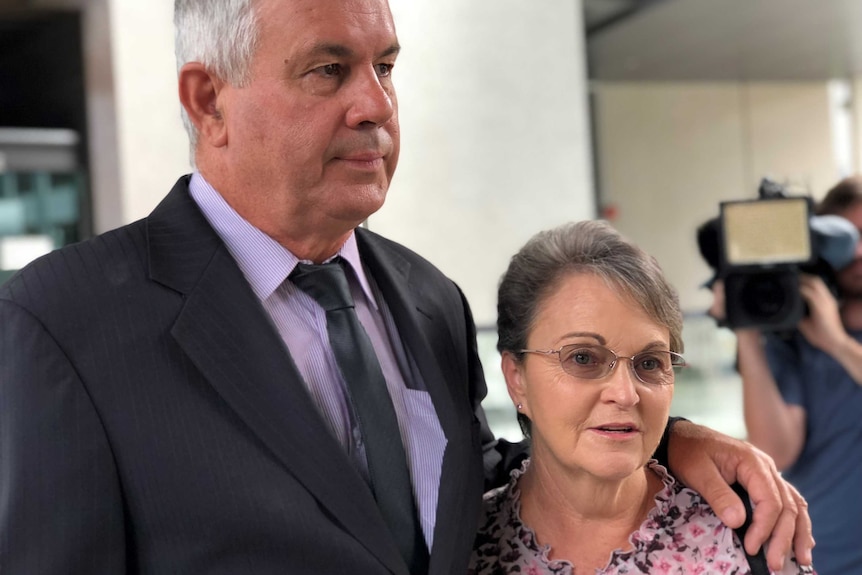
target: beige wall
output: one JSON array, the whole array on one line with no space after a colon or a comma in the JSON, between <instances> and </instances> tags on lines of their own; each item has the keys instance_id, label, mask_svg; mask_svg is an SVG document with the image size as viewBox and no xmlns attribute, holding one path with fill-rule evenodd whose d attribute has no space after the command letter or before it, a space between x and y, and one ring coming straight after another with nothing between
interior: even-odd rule
<instances>
[{"instance_id":1,"label":"beige wall","mask_svg":"<svg viewBox=\"0 0 862 575\"><path fill-rule=\"evenodd\" d=\"M853 167L858 171L862 171L862 78L855 78L850 81L850 85L852 90L849 107L851 128L851 136L853 144L851 152L853 163Z\"/></svg>"},{"instance_id":2,"label":"beige wall","mask_svg":"<svg viewBox=\"0 0 862 575\"><path fill-rule=\"evenodd\" d=\"M699 255L696 242L696 226L717 214L719 201L756 197L759 180L764 176L789 183L818 197L839 178L830 131L829 97L826 83L797 84L741 83L700 84L638 84L603 84L595 86L602 202L617 207L616 226L655 255L680 293L684 310L694 312L705 310L711 296L698 286L712 274Z\"/></svg>"},{"instance_id":3,"label":"beige wall","mask_svg":"<svg viewBox=\"0 0 862 575\"><path fill-rule=\"evenodd\" d=\"M401 241L430 259L458 282L467 295L479 325L493 325L496 318L496 285L511 256L535 231L569 220L594 217L588 114L580 1L544 0L541 7L517 0L436 0L432 2L390 0L403 50L395 70L403 133L401 162L385 208L370 218L369 228Z\"/></svg>"},{"instance_id":4,"label":"beige wall","mask_svg":"<svg viewBox=\"0 0 862 575\"><path fill-rule=\"evenodd\" d=\"M146 216L164 196L179 176L190 171L188 141L180 117L176 83L175 60L173 54L173 3L168 1L146 2L138 0L108 0L110 19L118 150L119 186L122 207L118 223L106 218L99 222L110 227Z\"/></svg>"}]
</instances>

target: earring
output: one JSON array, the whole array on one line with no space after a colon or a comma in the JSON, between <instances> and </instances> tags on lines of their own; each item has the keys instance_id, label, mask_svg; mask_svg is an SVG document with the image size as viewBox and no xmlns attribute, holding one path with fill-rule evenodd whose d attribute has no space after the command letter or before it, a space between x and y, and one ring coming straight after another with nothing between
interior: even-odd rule
<instances>
[{"instance_id":1,"label":"earring","mask_svg":"<svg viewBox=\"0 0 862 575\"><path fill-rule=\"evenodd\" d=\"M524 406L520 403L518 403L516 407L517 411L521 411L523 407Z\"/></svg>"}]
</instances>

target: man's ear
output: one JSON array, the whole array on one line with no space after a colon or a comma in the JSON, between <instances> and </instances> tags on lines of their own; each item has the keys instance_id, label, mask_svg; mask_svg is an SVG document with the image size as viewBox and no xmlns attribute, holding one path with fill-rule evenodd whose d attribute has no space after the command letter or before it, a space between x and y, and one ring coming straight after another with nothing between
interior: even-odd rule
<instances>
[{"instance_id":1,"label":"man's ear","mask_svg":"<svg viewBox=\"0 0 862 575\"><path fill-rule=\"evenodd\" d=\"M503 351L501 361L501 367L506 383L508 392L513 403L516 407L518 412L530 416L529 404L527 400L524 369L522 364L510 351Z\"/></svg>"},{"instance_id":2,"label":"man's ear","mask_svg":"<svg viewBox=\"0 0 862 575\"><path fill-rule=\"evenodd\" d=\"M190 62L183 65L179 73L178 86L180 100L190 120L197 130L199 142L205 142L214 147L221 147L227 144L227 129L219 105L219 94L225 83L198 62Z\"/></svg>"}]
</instances>

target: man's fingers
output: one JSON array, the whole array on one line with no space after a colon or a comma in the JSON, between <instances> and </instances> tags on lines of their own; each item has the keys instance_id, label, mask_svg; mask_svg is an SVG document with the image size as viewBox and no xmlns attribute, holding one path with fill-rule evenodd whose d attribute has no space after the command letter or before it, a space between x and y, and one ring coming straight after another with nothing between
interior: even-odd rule
<instances>
[{"instance_id":1,"label":"man's fingers","mask_svg":"<svg viewBox=\"0 0 862 575\"><path fill-rule=\"evenodd\" d=\"M754 521L746 536L744 543L747 553L754 554L768 538L766 557L770 569L777 572L782 569L792 549L800 565L812 565L812 550L815 544L812 534L811 522L807 510L807 503L795 488L787 482L781 480L776 483L782 503L782 507L770 534L765 526L774 520L771 512L761 517L757 514L763 511L763 505L758 507L755 502Z\"/></svg>"},{"instance_id":2,"label":"man's fingers","mask_svg":"<svg viewBox=\"0 0 862 575\"><path fill-rule=\"evenodd\" d=\"M792 496L795 499L798 512L795 527L795 533L793 543L793 549L798 562L802 565L810 566L813 560L812 550L816 543L813 536L812 525L808 511L808 506L807 502L793 486L788 485Z\"/></svg>"},{"instance_id":3,"label":"man's fingers","mask_svg":"<svg viewBox=\"0 0 862 575\"><path fill-rule=\"evenodd\" d=\"M705 489L701 491L704 497L710 504L720 519L728 526L735 529L741 527L745 521L746 515L745 508L740 498L726 482L722 479L720 475L716 475L716 479L708 481Z\"/></svg>"},{"instance_id":4,"label":"man's fingers","mask_svg":"<svg viewBox=\"0 0 862 575\"><path fill-rule=\"evenodd\" d=\"M783 505L777 517L771 515L766 519L774 524L770 532L759 516L762 506L757 506L755 501L754 519L752 526L746 535L744 544L746 551L750 554L756 553L765 542L769 541L766 556L770 570L775 571L781 570L790 551L793 541L798 511L795 500L790 496L789 486L785 483L779 481L778 488Z\"/></svg>"}]
</instances>

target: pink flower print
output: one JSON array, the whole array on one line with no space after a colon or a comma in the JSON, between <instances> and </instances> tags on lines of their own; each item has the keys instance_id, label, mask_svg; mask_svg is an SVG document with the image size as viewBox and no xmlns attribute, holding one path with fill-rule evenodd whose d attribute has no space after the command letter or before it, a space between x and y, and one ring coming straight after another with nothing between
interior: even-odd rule
<instances>
[{"instance_id":1,"label":"pink flower print","mask_svg":"<svg viewBox=\"0 0 862 575\"><path fill-rule=\"evenodd\" d=\"M715 544L711 546L706 548L704 552L704 557L708 558L712 558L716 556L718 552L718 548Z\"/></svg>"},{"instance_id":2,"label":"pink flower print","mask_svg":"<svg viewBox=\"0 0 862 575\"><path fill-rule=\"evenodd\" d=\"M732 566L730 562L724 561L718 561L716 564L717 569L722 573L727 573L727 572L731 566Z\"/></svg>"},{"instance_id":3,"label":"pink flower print","mask_svg":"<svg viewBox=\"0 0 862 575\"><path fill-rule=\"evenodd\" d=\"M662 559L655 567L661 572L664 573L669 573L672 567L672 566L666 559Z\"/></svg>"},{"instance_id":4,"label":"pink flower print","mask_svg":"<svg viewBox=\"0 0 862 575\"><path fill-rule=\"evenodd\" d=\"M534 564L530 566L529 567L526 575L542 575L542 573L539 567L535 564Z\"/></svg>"},{"instance_id":5,"label":"pink flower print","mask_svg":"<svg viewBox=\"0 0 862 575\"><path fill-rule=\"evenodd\" d=\"M690 526L690 532L691 536L697 539L701 537L705 532L705 531L699 524L695 523Z\"/></svg>"},{"instance_id":6,"label":"pink flower print","mask_svg":"<svg viewBox=\"0 0 862 575\"><path fill-rule=\"evenodd\" d=\"M675 562L679 564L683 564L685 560L685 559L683 555L679 553L675 553L672 557Z\"/></svg>"}]
</instances>

